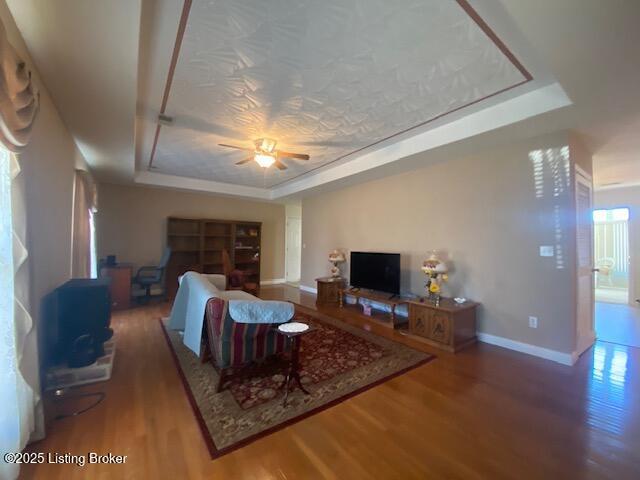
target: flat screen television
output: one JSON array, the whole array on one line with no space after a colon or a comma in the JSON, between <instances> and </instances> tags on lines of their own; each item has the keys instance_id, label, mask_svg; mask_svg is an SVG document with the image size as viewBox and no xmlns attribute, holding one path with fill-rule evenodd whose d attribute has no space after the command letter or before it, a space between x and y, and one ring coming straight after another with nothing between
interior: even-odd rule
<instances>
[{"instance_id":1,"label":"flat screen television","mask_svg":"<svg viewBox=\"0 0 640 480\"><path fill-rule=\"evenodd\" d=\"M394 253L356 252L351 252L350 261L350 283L352 287L370 289L399 295L400 291L400 254Z\"/></svg>"}]
</instances>

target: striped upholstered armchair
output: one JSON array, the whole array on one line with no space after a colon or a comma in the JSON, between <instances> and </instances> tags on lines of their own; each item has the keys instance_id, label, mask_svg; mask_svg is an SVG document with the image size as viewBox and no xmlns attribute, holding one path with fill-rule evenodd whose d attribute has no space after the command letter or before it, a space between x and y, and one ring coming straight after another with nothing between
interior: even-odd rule
<instances>
[{"instance_id":1,"label":"striped upholstered armchair","mask_svg":"<svg viewBox=\"0 0 640 480\"><path fill-rule=\"evenodd\" d=\"M228 311L228 302L220 298L212 298L207 301L205 318L207 339L205 347L212 364L219 373L219 379L217 387L218 392L222 390L224 382L228 379L231 371L255 361L261 360L278 353L282 353L290 350L290 342L288 338L277 333L273 323L238 323L231 318Z\"/></svg>"}]
</instances>

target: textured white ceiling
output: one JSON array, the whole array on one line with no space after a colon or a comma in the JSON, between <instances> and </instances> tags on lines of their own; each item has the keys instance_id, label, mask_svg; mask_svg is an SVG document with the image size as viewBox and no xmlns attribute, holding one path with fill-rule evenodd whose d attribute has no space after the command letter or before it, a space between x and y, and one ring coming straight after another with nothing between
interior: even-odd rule
<instances>
[{"instance_id":1,"label":"textured white ceiling","mask_svg":"<svg viewBox=\"0 0 640 480\"><path fill-rule=\"evenodd\" d=\"M272 187L378 141L526 80L521 74L455 0L344 0L328 1L194 0L190 14L166 112L176 118L174 127L162 127L152 166L162 173L257 187ZM273 167L265 171L253 162L237 167L233 163L246 157L245 153L218 147L218 142L250 146L252 140L261 137L276 138L280 149L311 154L311 161L284 160L290 169L281 172Z\"/></svg>"}]
</instances>

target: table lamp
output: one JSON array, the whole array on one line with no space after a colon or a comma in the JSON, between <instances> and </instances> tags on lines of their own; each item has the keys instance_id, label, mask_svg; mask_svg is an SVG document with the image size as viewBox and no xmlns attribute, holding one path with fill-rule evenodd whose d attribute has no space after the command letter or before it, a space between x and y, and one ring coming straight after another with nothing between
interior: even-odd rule
<instances>
[{"instance_id":1,"label":"table lamp","mask_svg":"<svg viewBox=\"0 0 640 480\"><path fill-rule=\"evenodd\" d=\"M335 278L340 277L341 273L338 264L346 261L345 254L336 249L330 253L328 258L329 262L333 265L330 270L331 276Z\"/></svg>"},{"instance_id":2,"label":"table lamp","mask_svg":"<svg viewBox=\"0 0 640 480\"><path fill-rule=\"evenodd\" d=\"M442 260L440 257L434 250L423 263L422 270L427 276L427 282L425 286L426 287L428 296L436 306L440 306L441 294L441 281L448 281L448 267L446 262Z\"/></svg>"}]
</instances>

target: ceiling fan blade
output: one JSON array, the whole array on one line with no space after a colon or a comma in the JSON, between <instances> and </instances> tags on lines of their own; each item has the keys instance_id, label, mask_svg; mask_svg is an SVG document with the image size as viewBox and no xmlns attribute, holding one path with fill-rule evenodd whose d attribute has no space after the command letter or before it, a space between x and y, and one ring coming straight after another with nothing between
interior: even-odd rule
<instances>
[{"instance_id":1,"label":"ceiling fan blade","mask_svg":"<svg viewBox=\"0 0 640 480\"><path fill-rule=\"evenodd\" d=\"M310 159L310 156L306 154L301 154L282 151L278 150L277 153L279 157L293 158L294 159L305 160L305 161Z\"/></svg>"},{"instance_id":2,"label":"ceiling fan blade","mask_svg":"<svg viewBox=\"0 0 640 480\"><path fill-rule=\"evenodd\" d=\"M237 164L235 165L242 165L247 163L255 159L253 158L255 157L249 157L245 159L235 163Z\"/></svg>"},{"instance_id":3,"label":"ceiling fan blade","mask_svg":"<svg viewBox=\"0 0 640 480\"><path fill-rule=\"evenodd\" d=\"M273 164L280 170L286 170L288 167L283 163L279 160L276 159L275 163Z\"/></svg>"},{"instance_id":4,"label":"ceiling fan blade","mask_svg":"<svg viewBox=\"0 0 640 480\"><path fill-rule=\"evenodd\" d=\"M250 151L254 151L254 149L252 148L247 148L233 145L225 144L218 144L219 146L236 149Z\"/></svg>"}]
</instances>

